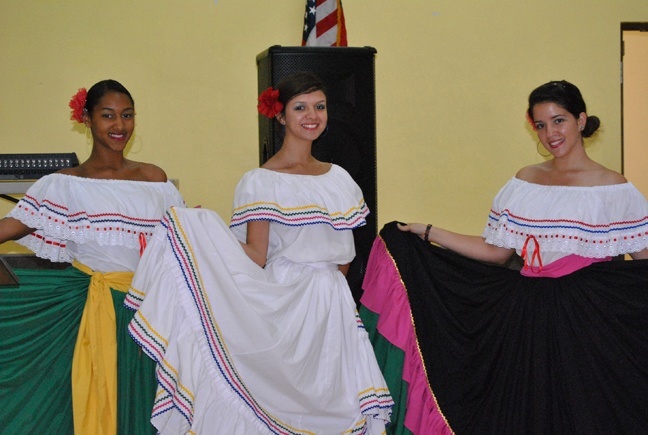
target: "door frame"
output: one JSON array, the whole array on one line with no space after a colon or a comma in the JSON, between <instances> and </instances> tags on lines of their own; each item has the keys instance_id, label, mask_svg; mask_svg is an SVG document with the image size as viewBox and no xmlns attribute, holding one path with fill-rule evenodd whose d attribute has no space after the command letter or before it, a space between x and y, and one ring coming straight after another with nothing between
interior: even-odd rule
<instances>
[{"instance_id":1,"label":"door frame","mask_svg":"<svg viewBox=\"0 0 648 435\"><path fill-rule=\"evenodd\" d=\"M624 152L625 148L624 139L624 75L623 62L625 53L624 38L624 31L633 31L648 32L648 22L621 22L620 31L620 92L621 104L620 108L621 120L620 124L621 136L621 173L624 174L625 159Z\"/></svg>"}]
</instances>

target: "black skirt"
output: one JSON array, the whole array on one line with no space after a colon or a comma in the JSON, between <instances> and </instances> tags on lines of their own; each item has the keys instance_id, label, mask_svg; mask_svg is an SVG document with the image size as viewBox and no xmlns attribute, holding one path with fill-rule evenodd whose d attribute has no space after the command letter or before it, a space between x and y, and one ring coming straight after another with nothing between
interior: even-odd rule
<instances>
[{"instance_id":1,"label":"black skirt","mask_svg":"<svg viewBox=\"0 0 648 435\"><path fill-rule=\"evenodd\" d=\"M400 312L400 316L410 315L413 337L426 378L408 382L424 382L436 412L445 422L444 430L429 423L429 415L407 415L407 427L415 433L453 432L459 434L638 434L648 432L648 261L617 261L598 263L560 278L529 278L510 268L486 265L425 242L413 234L400 232L393 221L382 229L372 251L365 280L362 311L363 317L375 316L379 319L364 322L372 329L396 302L390 302L399 292L406 295L410 313ZM403 335L393 321L385 321L381 329L369 331L373 337L394 342L394 337ZM421 414L432 412L417 405L410 408ZM388 365L389 357L377 355L382 364ZM413 423L420 418L426 419L424 425ZM399 279L388 278L390 271ZM392 343L402 348L402 343Z\"/></svg>"}]
</instances>

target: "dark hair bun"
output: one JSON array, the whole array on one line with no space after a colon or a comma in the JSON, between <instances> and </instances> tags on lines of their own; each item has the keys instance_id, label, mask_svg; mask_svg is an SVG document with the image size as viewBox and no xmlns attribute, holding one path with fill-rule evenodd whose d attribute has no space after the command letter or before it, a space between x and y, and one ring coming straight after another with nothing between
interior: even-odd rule
<instances>
[{"instance_id":1,"label":"dark hair bun","mask_svg":"<svg viewBox=\"0 0 648 435\"><path fill-rule=\"evenodd\" d=\"M588 116L587 119L585 126L582 132L582 136L586 138L590 137L597 131L600 126L600 121L598 117L596 116Z\"/></svg>"}]
</instances>

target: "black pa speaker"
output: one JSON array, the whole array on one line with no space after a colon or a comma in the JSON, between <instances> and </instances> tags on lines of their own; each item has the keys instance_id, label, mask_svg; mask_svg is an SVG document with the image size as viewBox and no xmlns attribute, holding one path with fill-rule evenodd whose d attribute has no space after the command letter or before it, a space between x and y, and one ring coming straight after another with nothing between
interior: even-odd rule
<instances>
[{"instance_id":1,"label":"black pa speaker","mask_svg":"<svg viewBox=\"0 0 648 435\"><path fill-rule=\"evenodd\" d=\"M313 143L312 154L319 160L334 163L346 169L362 190L366 202L371 212L367 219L367 225L354 230L356 257L352 263L347 278L355 299L357 303L362 293L361 287L370 250L377 233L376 115L375 106L375 49L371 47L291 47L273 46L256 56L259 94L268 87L274 87L284 77L300 71L312 71L323 81L327 89L328 130ZM259 160L261 165L277 152L282 145L283 133L281 126L273 120L259 114Z\"/></svg>"}]
</instances>

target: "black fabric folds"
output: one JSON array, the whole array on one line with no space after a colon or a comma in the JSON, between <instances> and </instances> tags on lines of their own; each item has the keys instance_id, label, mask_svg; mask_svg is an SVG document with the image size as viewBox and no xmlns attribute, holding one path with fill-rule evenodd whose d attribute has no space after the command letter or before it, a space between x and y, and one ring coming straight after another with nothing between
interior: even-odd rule
<instances>
[{"instance_id":1,"label":"black fabric folds","mask_svg":"<svg viewBox=\"0 0 648 435\"><path fill-rule=\"evenodd\" d=\"M425 242L415 235L401 232L393 221L381 230L380 235L397 266L408 293L418 341L431 388L451 428L458 434L639 434L648 431L648 260L599 263L560 278L528 278L511 269L477 262Z\"/></svg>"}]
</instances>

